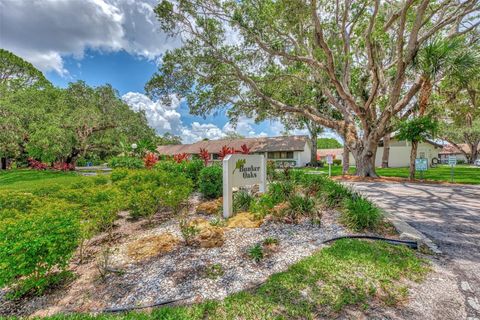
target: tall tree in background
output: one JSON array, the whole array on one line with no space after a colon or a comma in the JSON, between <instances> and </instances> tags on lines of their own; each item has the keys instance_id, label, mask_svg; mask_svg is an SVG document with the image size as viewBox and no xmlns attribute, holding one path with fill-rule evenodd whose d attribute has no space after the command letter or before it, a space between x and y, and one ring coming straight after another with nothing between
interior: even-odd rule
<instances>
[{"instance_id":1,"label":"tall tree in background","mask_svg":"<svg viewBox=\"0 0 480 320\"><path fill-rule=\"evenodd\" d=\"M438 123L430 117L426 116L422 116L411 119L405 121L400 124L398 133L396 137L400 140L406 140L410 142L412 146L412 149L414 149L414 145L417 146L419 142L422 142L428 139L432 139L436 134L438 129ZM410 160L409 179L412 180L415 178L415 168L416 148L415 151L410 154Z\"/></svg>"},{"instance_id":2,"label":"tall tree in background","mask_svg":"<svg viewBox=\"0 0 480 320\"><path fill-rule=\"evenodd\" d=\"M469 163L473 163L478 158L478 149L480 145L480 109L479 104L480 94L480 52L478 44L470 48L471 52L476 53L476 65L472 68L465 69L444 79L441 84L437 103L441 108L444 113L444 120L441 125L441 137L459 149L465 156ZM460 144L465 143L468 148L462 148Z\"/></svg>"},{"instance_id":3,"label":"tall tree in background","mask_svg":"<svg viewBox=\"0 0 480 320\"><path fill-rule=\"evenodd\" d=\"M162 1L155 9L163 30L175 36L180 34L184 46L166 53L158 72L145 87L151 95L164 98L174 93L186 98L193 114L206 114L215 109L230 106L233 113L255 114L261 116L266 112L282 115L286 113L306 116L319 125L333 129L341 135L356 161L357 175L376 177L374 163L378 142L386 134L394 130L394 121L407 119L415 107L411 100L417 95L425 80L421 72L413 68L417 54L434 37L456 37L478 28L478 20L473 13L480 9L480 4L475 0L453 1L436 1L432 0L383 2L379 0L373 1L288 0L214 1L185 0L177 3ZM286 94L271 91L272 79L288 79L303 83L301 96L291 100L285 98ZM321 93L342 117L338 119L317 109L316 92Z\"/></svg>"},{"instance_id":4,"label":"tall tree in background","mask_svg":"<svg viewBox=\"0 0 480 320\"><path fill-rule=\"evenodd\" d=\"M120 98L117 92L109 84L93 88L80 81L69 85L67 89L56 88L49 83L40 72L29 63L5 50L0 50L0 111L0 155L2 168L6 168L6 158L25 160L28 156L47 162L62 160L73 164L79 156L94 155L101 158L121 153L121 142L132 143L155 141L155 131L148 126L144 112L133 112Z\"/></svg>"}]
</instances>

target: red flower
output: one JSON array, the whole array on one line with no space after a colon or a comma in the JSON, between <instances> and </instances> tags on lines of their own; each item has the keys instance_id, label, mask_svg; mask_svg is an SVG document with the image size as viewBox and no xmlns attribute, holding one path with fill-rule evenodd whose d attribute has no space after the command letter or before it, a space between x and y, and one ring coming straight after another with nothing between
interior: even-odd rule
<instances>
[{"instance_id":1,"label":"red flower","mask_svg":"<svg viewBox=\"0 0 480 320\"><path fill-rule=\"evenodd\" d=\"M236 153L246 154L250 154L251 150L246 144L241 145L241 149L236 151Z\"/></svg>"},{"instance_id":2,"label":"red flower","mask_svg":"<svg viewBox=\"0 0 480 320\"><path fill-rule=\"evenodd\" d=\"M221 160L229 154L234 154L235 152L233 148L227 147L225 144L220 151L219 154L219 159Z\"/></svg>"},{"instance_id":3,"label":"red flower","mask_svg":"<svg viewBox=\"0 0 480 320\"><path fill-rule=\"evenodd\" d=\"M200 154L199 152L200 158L204 161L204 165L207 166L210 159L210 155L208 151L209 150L203 149L205 148L200 148Z\"/></svg>"},{"instance_id":4,"label":"red flower","mask_svg":"<svg viewBox=\"0 0 480 320\"><path fill-rule=\"evenodd\" d=\"M144 164L146 168L151 169L158 161L158 157L156 154L152 153L148 153L144 158Z\"/></svg>"},{"instance_id":5,"label":"red flower","mask_svg":"<svg viewBox=\"0 0 480 320\"><path fill-rule=\"evenodd\" d=\"M174 155L174 161L178 163L180 163L184 161L187 161L189 156L187 153L180 153L182 154L178 154Z\"/></svg>"}]
</instances>

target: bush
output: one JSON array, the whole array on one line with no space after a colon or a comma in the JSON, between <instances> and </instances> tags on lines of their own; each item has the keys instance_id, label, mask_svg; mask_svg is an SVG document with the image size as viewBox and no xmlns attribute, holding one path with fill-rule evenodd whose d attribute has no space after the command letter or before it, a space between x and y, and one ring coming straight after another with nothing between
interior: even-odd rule
<instances>
[{"instance_id":1,"label":"bush","mask_svg":"<svg viewBox=\"0 0 480 320\"><path fill-rule=\"evenodd\" d=\"M268 186L268 190L267 194L271 197L272 200L274 205L278 204L285 201L293 194L294 190L294 184L289 181L285 181L283 182L278 182L272 183Z\"/></svg>"},{"instance_id":2,"label":"bush","mask_svg":"<svg viewBox=\"0 0 480 320\"><path fill-rule=\"evenodd\" d=\"M204 167L203 160L195 159L191 161L183 161L179 163L171 160L160 161L155 165L155 169L171 173L176 173L184 175L190 179L193 183L195 187L198 187L199 176L200 172Z\"/></svg>"},{"instance_id":3,"label":"bush","mask_svg":"<svg viewBox=\"0 0 480 320\"><path fill-rule=\"evenodd\" d=\"M129 169L119 168L113 170L110 176L110 178L114 183L122 180L126 178L129 174Z\"/></svg>"},{"instance_id":4,"label":"bush","mask_svg":"<svg viewBox=\"0 0 480 320\"><path fill-rule=\"evenodd\" d=\"M293 195L288 202L288 208L284 212L285 215L294 222L296 222L302 217L313 217L316 212L315 203L313 199L307 196L297 195Z\"/></svg>"},{"instance_id":5,"label":"bush","mask_svg":"<svg viewBox=\"0 0 480 320\"><path fill-rule=\"evenodd\" d=\"M160 200L158 195L152 190L144 190L146 191L136 192L131 195L129 208L131 217L137 219L141 217L145 217L149 219L157 212L160 206Z\"/></svg>"},{"instance_id":6,"label":"bush","mask_svg":"<svg viewBox=\"0 0 480 320\"><path fill-rule=\"evenodd\" d=\"M326 180L321 189L317 195L318 196L323 199L324 203L327 207L332 208L339 207L345 199L352 196L352 191L348 188L343 185L330 180Z\"/></svg>"},{"instance_id":7,"label":"bush","mask_svg":"<svg viewBox=\"0 0 480 320\"><path fill-rule=\"evenodd\" d=\"M263 194L263 195L259 197L256 201L253 201L250 207L250 211L257 217L261 217L262 218L269 214L276 204L273 199L271 195L267 194Z\"/></svg>"},{"instance_id":8,"label":"bush","mask_svg":"<svg viewBox=\"0 0 480 320\"><path fill-rule=\"evenodd\" d=\"M333 159L333 165L334 165L338 166L342 164L342 160L340 159Z\"/></svg>"},{"instance_id":9,"label":"bush","mask_svg":"<svg viewBox=\"0 0 480 320\"><path fill-rule=\"evenodd\" d=\"M204 197L211 199L214 199L222 196L223 181L222 178L222 167L214 165L213 166L206 167L201 170L199 176L199 188Z\"/></svg>"},{"instance_id":10,"label":"bush","mask_svg":"<svg viewBox=\"0 0 480 320\"><path fill-rule=\"evenodd\" d=\"M251 205L254 200L253 196L248 192L246 191L239 191L234 194L233 199L233 211L235 212L248 211Z\"/></svg>"},{"instance_id":11,"label":"bush","mask_svg":"<svg viewBox=\"0 0 480 320\"><path fill-rule=\"evenodd\" d=\"M73 210L66 210L61 206L54 203L48 206L35 210L27 214L20 214L9 219L4 219L0 225L0 288L9 285L14 287L12 298L19 297L30 291L40 294L52 283L52 270L64 271L77 246L80 235L80 231L78 218L79 214Z\"/></svg>"},{"instance_id":12,"label":"bush","mask_svg":"<svg viewBox=\"0 0 480 320\"><path fill-rule=\"evenodd\" d=\"M362 231L367 229L372 230L376 228L381 219L381 213L379 208L363 197L358 195L353 196L345 199L344 202L344 208L341 216L342 222L346 224L350 228L355 231Z\"/></svg>"},{"instance_id":13,"label":"bush","mask_svg":"<svg viewBox=\"0 0 480 320\"><path fill-rule=\"evenodd\" d=\"M32 193L11 192L7 191L7 192L0 192L0 210L9 209L14 209L18 210L22 212L26 212L30 210L34 205L34 201L38 199Z\"/></svg>"},{"instance_id":14,"label":"bush","mask_svg":"<svg viewBox=\"0 0 480 320\"><path fill-rule=\"evenodd\" d=\"M248 248L247 253L249 257L257 263L261 261L264 257L263 249L261 245L261 244L256 243L258 244L253 245L252 247Z\"/></svg>"},{"instance_id":15,"label":"bush","mask_svg":"<svg viewBox=\"0 0 480 320\"><path fill-rule=\"evenodd\" d=\"M103 185L105 185L109 183L110 179L106 176L102 174L101 174L94 177L93 178L94 185L98 186Z\"/></svg>"},{"instance_id":16,"label":"bush","mask_svg":"<svg viewBox=\"0 0 480 320\"><path fill-rule=\"evenodd\" d=\"M119 168L138 169L143 168L144 166L143 160L138 158L133 157L129 157L123 156L125 157L115 157L111 158L109 162L109 166L112 168Z\"/></svg>"},{"instance_id":17,"label":"bush","mask_svg":"<svg viewBox=\"0 0 480 320\"><path fill-rule=\"evenodd\" d=\"M203 161L198 159L197 159L186 162L185 163L185 172L187 177L192 180L193 183L195 187L198 187L199 183L199 178L201 170L205 167Z\"/></svg>"}]
</instances>

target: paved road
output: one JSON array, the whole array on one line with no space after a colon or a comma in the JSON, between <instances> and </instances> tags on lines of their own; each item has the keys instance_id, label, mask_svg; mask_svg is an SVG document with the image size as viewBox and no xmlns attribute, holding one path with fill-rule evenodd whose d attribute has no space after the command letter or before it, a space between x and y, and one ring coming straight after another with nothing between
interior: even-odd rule
<instances>
[{"instance_id":1,"label":"paved road","mask_svg":"<svg viewBox=\"0 0 480 320\"><path fill-rule=\"evenodd\" d=\"M444 254L444 258L447 266L456 276L457 284L464 297L467 319L480 319L480 186L452 185L432 185L399 183L354 183L355 187L374 201L381 207L399 216L412 226L423 233L432 240Z\"/></svg>"}]
</instances>

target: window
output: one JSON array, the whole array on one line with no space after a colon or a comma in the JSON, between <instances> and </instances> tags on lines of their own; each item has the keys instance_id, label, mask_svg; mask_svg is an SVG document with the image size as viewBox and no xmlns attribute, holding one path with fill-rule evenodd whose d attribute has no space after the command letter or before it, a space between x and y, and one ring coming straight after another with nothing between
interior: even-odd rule
<instances>
[{"instance_id":1,"label":"window","mask_svg":"<svg viewBox=\"0 0 480 320\"><path fill-rule=\"evenodd\" d=\"M284 152L268 152L267 157L269 159L293 159L293 151L287 151L289 152L282 151Z\"/></svg>"},{"instance_id":2,"label":"window","mask_svg":"<svg viewBox=\"0 0 480 320\"><path fill-rule=\"evenodd\" d=\"M219 159L219 155L214 153L212 155L212 159L214 160L218 160Z\"/></svg>"}]
</instances>

